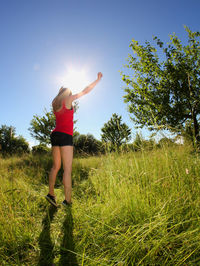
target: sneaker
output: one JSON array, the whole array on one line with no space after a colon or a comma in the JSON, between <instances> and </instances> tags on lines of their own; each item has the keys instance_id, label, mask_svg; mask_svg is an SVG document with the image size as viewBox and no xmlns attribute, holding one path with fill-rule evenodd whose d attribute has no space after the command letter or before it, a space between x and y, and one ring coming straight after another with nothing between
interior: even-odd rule
<instances>
[{"instance_id":1,"label":"sneaker","mask_svg":"<svg viewBox=\"0 0 200 266\"><path fill-rule=\"evenodd\" d=\"M71 206L72 204L72 202L68 202L65 200L61 203L66 207L67 206Z\"/></svg>"},{"instance_id":2,"label":"sneaker","mask_svg":"<svg viewBox=\"0 0 200 266\"><path fill-rule=\"evenodd\" d=\"M56 200L55 201L55 196L53 196L49 194L46 196L45 197L50 203L56 207L57 207Z\"/></svg>"}]
</instances>

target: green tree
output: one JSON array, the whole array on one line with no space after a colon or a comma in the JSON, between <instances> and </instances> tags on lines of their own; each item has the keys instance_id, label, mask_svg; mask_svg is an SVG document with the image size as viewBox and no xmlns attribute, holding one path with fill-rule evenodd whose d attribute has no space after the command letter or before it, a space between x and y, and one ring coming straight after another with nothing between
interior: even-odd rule
<instances>
[{"instance_id":1,"label":"green tree","mask_svg":"<svg viewBox=\"0 0 200 266\"><path fill-rule=\"evenodd\" d=\"M25 139L21 136L15 136L16 132L16 131L15 127L11 126L2 125L0 129L0 149L3 154L21 154L25 152L30 152L29 145Z\"/></svg>"},{"instance_id":2,"label":"green tree","mask_svg":"<svg viewBox=\"0 0 200 266\"><path fill-rule=\"evenodd\" d=\"M12 140L14 136L16 131L15 128L16 127L10 126L2 125L0 129L0 139L1 151L6 152L10 152L11 150Z\"/></svg>"},{"instance_id":3,"label":"green tree","mask_svg":"<svg viewBox=\"0 0 200 266\"><path fill-rule=\"evenodd\" d=\"M74 143L75 151L79 153L94 154L95 154L101 151L101 142L95 139L93 135L91 134L83 135L85 134L77 134L74 138Z\"/></svg>"},{"instance_id":4,"label":"green tree","mask_svg":"<svg viewBox=\"0 0 200 266\"><path fill-rule=\"evenodd\" d=\"M50 135L51 131L55 128L55 116L53 112L52 107L51 110L48 112L45 108L43 116L35 115L34 114L33 118L30 123L31 127L29 129L30 133L32 137L39 141L40 144L44 144L45 145L50 144ZM74 113L77 111L78 107L77 101L76 103L75 101L74 108ZM74 125L76 122L77 121L74 121Z\"/></svg>"},{"instance_id":5,"label":"green tree","mask_svg":"<svg viewBox=\"0 0 200 266\"><path fill-rule=\"evenodd\" d=\"M133 40L130 45L133 54L129 54L127 68L132 72L131 76L121 73L122 79L126 84L124 100L128 105L128 109L132 119L135 123L137 128L141 128L146 126L151 130L167 129L173 132L180 132L184 130L187 123L192 120L195 143L200 142L199 126L200 104L200 44L199 42L200 32L193 32L185 25L185 29L188 35L188 44L184 46L175 34L170 35L170 41L165 48L162 41L156 37L154 37L158 50L146 40L145 45L139 45L137 41Z\"/></svg>"},{"instance_id":6,"label":"green tree","mask_svg":"<svg viewBox=\"0 0 200 266\"><path fill-rule=\"evenodd\" d=\"M31 127L29 129L30 133L32 137L39 141L40 144L50 144L50 134L53 129L54 129L55 125L55 116L52 109L49 113L45 108L43 116L35 115L34 114L33 118L30 123Z\"/></svg>"},{"instance_id":7,"label":"green tree","mask_svg":"<svg viewBox=\"0 0 200 266\"><path fill-rule=\"evenodd\" d=\"M12 142L11 147L12 145L11 152L13 154L18 154L29 153L30 151L29 143L28 143L24 137L20 135L21 136L14 137L12 140Z\"/></svg>"},{"instance_id":8,"label":"green tree","mask_svg":"<svg viewBox=\"0 0 200 266\"><path fill-rule=\"evenodd\" d=\"M102 131L101 138L102 136L102 141L111 145L111 149L119 148L120 146L130 140L131 136L131 131L125 123L122 123L122 117L117 115L118 114L114 113L111 118L108 122L104 124L103 128L100 130Z\"/></svg>"}]
</instances>

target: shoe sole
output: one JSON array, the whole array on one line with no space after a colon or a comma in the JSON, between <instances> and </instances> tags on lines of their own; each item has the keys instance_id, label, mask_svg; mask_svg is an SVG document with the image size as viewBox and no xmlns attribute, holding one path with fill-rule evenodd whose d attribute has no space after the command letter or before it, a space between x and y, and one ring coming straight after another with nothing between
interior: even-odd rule
<instances>
[{"instance_id":1,"label":"shoe sole","mask_svg":"<svg viewBox=\"0 0 200 266\"><path fill-rule=\"evenodd\" d=\"M52 201L49 197L45 196L45 198L46 198L48 202L50 202L53 206L58 207L57 203L56 205L55 202Z\"/></svg>"}]
</instances>

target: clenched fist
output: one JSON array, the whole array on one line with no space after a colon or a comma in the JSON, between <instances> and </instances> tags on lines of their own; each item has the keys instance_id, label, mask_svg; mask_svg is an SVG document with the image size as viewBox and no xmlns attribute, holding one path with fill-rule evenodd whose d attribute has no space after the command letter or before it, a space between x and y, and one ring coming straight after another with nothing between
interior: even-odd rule
<instances>
[{"instance_id":1,"label":"clenched fist","mask_svg":"<svg viewBox=\"0 0 200 266\"><path fill-rule=\"evenodd\" d=\"M101 72L98 72L97 77L98 75L98 79L99 81L102 77L103 76Z\"/></svg>"}]
</instances>

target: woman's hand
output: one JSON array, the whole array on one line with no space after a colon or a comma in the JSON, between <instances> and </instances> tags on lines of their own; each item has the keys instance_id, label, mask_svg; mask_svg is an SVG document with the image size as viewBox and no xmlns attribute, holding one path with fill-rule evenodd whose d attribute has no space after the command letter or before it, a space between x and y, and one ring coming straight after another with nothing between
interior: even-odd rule
<instances>
[{"instance_id":1,"label":"woman's hand","mask_svg":"<svg viewBox=\"0 0 200 266\"><path fill-rule=\"evenodd\" d=\"M101 79L103 75L102 74L101 72L98 72L97 77L97 79L89 85L83 90L81 92L70 96L71 97L71 101L72 103L75 99L76 100L82 96L90 92L97 84Z\"/></svg>"},{"instance_id":2,"label":"woman's hand","mask_svg":"<svg viewBox=\"0 0 200 266\"><path fill-rule=\"evenodd\" d=\"M100 80L102 77L103 76L101 72L98 72L97 76L98 76L97 80Z\"/></svg>"}]
</instances>

